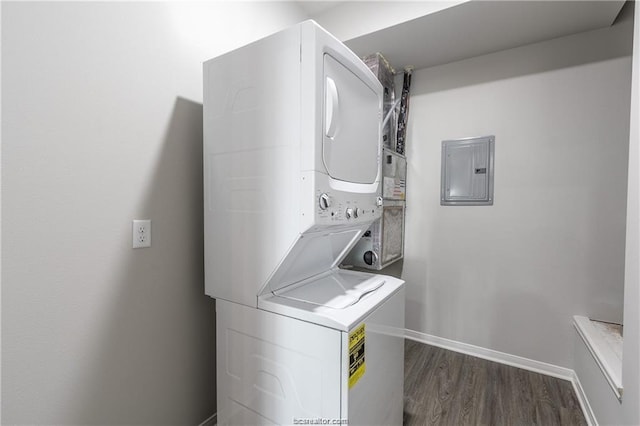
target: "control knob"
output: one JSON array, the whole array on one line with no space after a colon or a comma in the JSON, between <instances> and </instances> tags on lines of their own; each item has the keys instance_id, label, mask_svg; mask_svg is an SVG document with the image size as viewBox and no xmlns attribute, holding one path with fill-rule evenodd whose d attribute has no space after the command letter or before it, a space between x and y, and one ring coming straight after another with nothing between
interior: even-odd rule
<instances>
[{"instance_id":1,"label":"control knob","mask_svg":"<svg viewBox=\"0 0 640 426\"><path fill-rule=\"evenodd\" d=\"M319 204L321 209L324 210L328 209L330 206L330 199L327 193L322 193L319 198Z\"/></svg>"},{"instance_id":2,"label":"control knob","mask_svg":"<svg viewBox=\"0 0 640 426\"><path fill-rule=\"evenodd\" d=\"M354 217L354 212L353 208L347 208L345 212L345 215L347 219L352 219L350 218Z\"/></svg>"},{"instance_id":3,"label":"control knob","mask_svg":"<svg viewBox=\"0 0 640 426\"><path fill-rule=\"evenodd\" d=\"M368 265L372 265L378 262L378 254L373 251L366 251L363 256L363 258L364 262Z\"/></svg>"}]
</instances>

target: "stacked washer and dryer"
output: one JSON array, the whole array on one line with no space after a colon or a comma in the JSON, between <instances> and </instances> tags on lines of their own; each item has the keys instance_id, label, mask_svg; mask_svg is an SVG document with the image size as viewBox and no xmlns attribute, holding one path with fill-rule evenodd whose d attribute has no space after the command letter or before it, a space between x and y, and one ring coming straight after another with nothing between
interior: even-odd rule
<instances>
[{"instance_id":1,"label":"stacked washer and dryer","mask_svg":"<svg viewBox=\"0 0 640 426\"><path fill-rule=\"evenodd\" d=\"M393 277L339 269L338 265L382 211L380 189L382 170L381 130L383 103L382 85L359 58L313 21L310 20L204 63L204 150L205 292L216 300L218 424L345 424L355 425L402 424L403 408L404 316L404 281Z\"/></svg>"}]
</instances>

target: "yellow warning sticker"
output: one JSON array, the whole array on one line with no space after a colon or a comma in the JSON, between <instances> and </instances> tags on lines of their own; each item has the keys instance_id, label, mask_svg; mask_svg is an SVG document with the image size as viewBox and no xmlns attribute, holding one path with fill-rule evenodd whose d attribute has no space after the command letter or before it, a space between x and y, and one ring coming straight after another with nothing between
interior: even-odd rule
<instances>
[{"instance_id":1,"label":"yellow warning sticker","mask_svg":"<svg viewBox=\"0 0 640 426\"><path fill-rule=\"evenodd\" d=\"M355 385L362 376L364 375L366 367L365 362L365 325L364 323L349 334L349 388Z\"/></svg>"}]
</instances>

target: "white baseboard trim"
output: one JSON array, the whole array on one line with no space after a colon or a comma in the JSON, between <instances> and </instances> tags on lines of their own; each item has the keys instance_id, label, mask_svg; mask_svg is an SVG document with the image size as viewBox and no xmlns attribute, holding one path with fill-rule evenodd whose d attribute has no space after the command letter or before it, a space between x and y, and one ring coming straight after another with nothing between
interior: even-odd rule
<instances>
[{"instance_id":1,"label":"white baseboard trim","mask_svg":"<svg viewBox=\"0 0 640 426\"><path fill-rule=\"evenodd\" d=\"M575 392L583 413L587 422L589 426L597 426L598 424L594 413L583 388L576 373L575 374L575 370L572 375L572 379L571 381Z\"/></svg>"},{"instance_id":2,"label":"white baseboard trim","mask_svg":"<svg viewBox=\"0 0 640 426\"><path fill-rule=\"evenodd\" d=\"M202 422L199 426L215 426L217 423L217 413L214 413L214 414Z\"/></svg>"},{"instance_id":3,"label":"white baseboard trim","mask_svg":"<svg viewBox=\"0 0 640 426\"><path fill-rule=\"evenodd\" d=\"M405 338L434 346L492 361L566 380L572 381L575 374L573 370L566 368L518 356L481 347L448 339L427 334L413 330L405 329Z\"/></svg>"}]
</instances>

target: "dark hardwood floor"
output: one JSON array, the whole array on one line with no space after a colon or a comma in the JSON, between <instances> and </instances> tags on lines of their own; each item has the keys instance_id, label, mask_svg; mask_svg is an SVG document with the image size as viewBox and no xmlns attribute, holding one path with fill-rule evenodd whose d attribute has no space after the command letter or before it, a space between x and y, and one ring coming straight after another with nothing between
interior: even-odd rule
<instances>
[{"instance_id":1,"label":"dark hardwood floor","mask_svg":"<svg viewBox=\"0 0 640 426\"><path fill-rule=\"evenodd\" d=\"M570 382L540 374L423 344L406 339L405 351L404 425L550 425L583 425L587 424Z\"/></svg>"}]
</instances>

